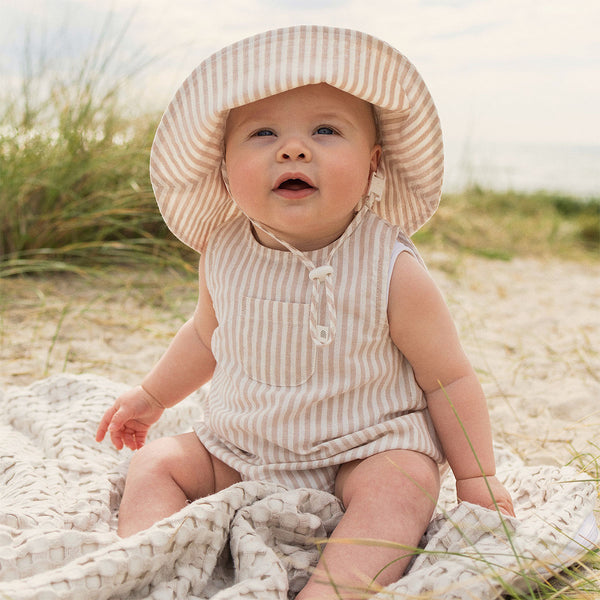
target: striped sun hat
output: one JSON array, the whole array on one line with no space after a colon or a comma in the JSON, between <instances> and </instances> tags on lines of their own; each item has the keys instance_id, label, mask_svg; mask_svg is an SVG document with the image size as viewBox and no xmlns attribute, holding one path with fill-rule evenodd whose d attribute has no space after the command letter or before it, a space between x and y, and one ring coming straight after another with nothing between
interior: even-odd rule
<instances>
[{"instance_id":1,"label":"striped sun hat","mask_svg":"<svg viewBox=\"0 0 600 600\"><path fill-rule=\"evenodd\" d=\"M202 252L210 234L216 227L241 213L229 195L222 178L223 142L226 119L230 109L304 85L326 83L373 104L376 108L383 152L377 175L384 178L383 192L371 208L390 223L402 226L410 236L431 217L439 205L443 174L443 147L440 123L434 103L424 82L412 63L395 49L384 42L364 33L345 29L317 26L299 26L265 32L228 46L203 61L185 80L169 104L158 127L151 152L150 171L152 184L162 216L173 233L187 245Z\"/></svg>"}]
</instances>

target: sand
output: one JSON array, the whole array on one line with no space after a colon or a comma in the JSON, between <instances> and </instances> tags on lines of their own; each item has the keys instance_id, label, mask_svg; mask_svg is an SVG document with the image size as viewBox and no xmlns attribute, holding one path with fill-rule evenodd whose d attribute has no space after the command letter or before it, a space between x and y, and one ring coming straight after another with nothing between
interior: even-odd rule
<instances>
[{"instance_id":1,"label":"sand","mask_svg":"<svg viewBox=\"0 0 600 600\"><path fill-rule=\"evenodd\" d=\"M600 263L583 263L517 258L507 262L437 253L426 255L433 275L443 292L457 324L465 348L480 377L487 396L495 438L512 449L528 463L575 464L596 476L600 457ZM172 272L115 269L98 278L62 276L0 280L0 386L23 385L62 371L74 373L91 372L134 385L159 357L177 328L191 315L195 304L195 280Z\"/></svg>"}]
</instances>

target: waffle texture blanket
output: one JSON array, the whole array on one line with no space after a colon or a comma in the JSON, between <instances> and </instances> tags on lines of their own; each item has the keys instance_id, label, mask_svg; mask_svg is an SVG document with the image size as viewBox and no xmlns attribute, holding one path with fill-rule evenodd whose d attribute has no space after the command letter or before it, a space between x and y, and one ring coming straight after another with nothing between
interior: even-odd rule
<instances>
[{"instance_id":1,"label":"waffle texture blanket","mask_svg":"<svg viewBox=\"0 0 600 600\"><path fill-rule=\"evenodd\" d=\"M0 391L0 599L225 599L290 599L302 587L319 555L313 540L328 536L342 515L338 501L327 493L311 490L287 490L275 484L249 481L190 504L177 514L126 540L116 536L116 520L129 454L116 452L109 443L97 444L94 439L96 425L103 411L125 387L100 377L59 375L26 387L14 387ZM445 482L437 513L423 539L422 546L406 576L376 597L409 598L424 594L439 598L499 598L507 588L527 588L533 571L548 575L580 558L598 539L592 512L596 497L595 486L571 468L526 467L510 453L498 448L499 475L513 495L518 519L509 519L472 505L456 504L451 478ZM189 431L203 397L201 391L166 413L154 429L153 437Z\"/></svg>"}]
</instances>

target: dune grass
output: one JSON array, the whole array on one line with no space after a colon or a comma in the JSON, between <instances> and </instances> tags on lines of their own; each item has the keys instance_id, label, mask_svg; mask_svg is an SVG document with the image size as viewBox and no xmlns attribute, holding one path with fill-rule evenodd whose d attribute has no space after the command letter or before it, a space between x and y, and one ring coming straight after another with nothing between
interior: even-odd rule
<instances>
[{"instance_id":1,"label":"dune grass","mask_svg":"<svg viewBox=\"0 0 600 600\"><path fill-rule=\"evenodd\" d=\"M444 196L436 215L413 237L418 246L478 255L492 259L509 260L516 256L526 256L542 258L556 258L568 260L592 260L600 258L600 199L596 198L586 200L540 191L535 193L503 192L487 190L474 186L461 193Z\"/></svg>"},{"instance_id":2,"label":"dune grass","mask_svg":"<svg viewBox=\"0 0 600 600\"><path fill-rule=\"evenodd\" d=\"M89 272L96 268L115 263L141 265L177 264L186 269L181 245L168 233L155 204L148 174L149 149L160 114L139 114L121 99L126 85L144 66L143 59L126 60L125 73L115 67L121 37L114 38L109 16L81 62L63 69L35 62L29 55L34 53L26 46L26 65L21 89L0 91L0 272L0 277L23 273L66 271Z\"/></svg>"},{"instance_id":3,"label":"dune grass","mask_svg":"<svg viewBox=\"0 0 600 600\"><path fill-rule=\"evenodd\" d=\"M60 271L87 271L109 264L179 264L184 267L181 245L168 233L155 204L148 176L148 154L157 119L148 118L126 121L93 106L89 99L81 98L81 103L55 107L60 118L56 128L49 130L33 121L6 130L0 138L0 276L22 273Z\"/></svg>"}]
</instances>

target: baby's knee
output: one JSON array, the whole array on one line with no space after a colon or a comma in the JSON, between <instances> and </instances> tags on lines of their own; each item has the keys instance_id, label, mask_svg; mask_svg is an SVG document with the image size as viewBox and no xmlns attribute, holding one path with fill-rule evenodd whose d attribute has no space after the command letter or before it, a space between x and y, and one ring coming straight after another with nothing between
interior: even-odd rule
<instances>
[{"instance_id":1,"label":"baby's knee","mask_svg":"<svg viewBox=\"0 0 600 600\"><path fill-rule=\"evenodd\" d=\"M173 462L178 460L179 449L173 443L172 438L160 438L145 445L134 453L131 460L128 472L128 477L163 473L167 473L171 470L171 466Z\"/></svg>"},{"instance_id":2,"label":"baby's knee","mask_svg":"<svg viewBox=\"0 0 600 600\"><path fill-rule=\"evenodd\" d=\"M440 481L439 467L435 461L428 456L418 452L407 451L403 451L400 459L396 462L393 455L389 458L391 469L391 478L395 481L397 485L411 487L438 496Z\"/></svg>"},{"instance_id":3,"label":"baby's knee","mask_svg":"<svg viewBox=\"0 0 600 600\"><path fill-rule=\"evenodd\" d=\"M221 473L225 468L215 471L215 464L222 464L212 457L193 432L170 437L160 438L148 444L136 452L132 459L127 477L128 481L147 486L160 485L173 483L183 491L188 499L194 499L211 494L240 480L232 477L228 480ZM228 467L230 472L234 471Z\"/></svg>"},{"instance_id":4,"label":"baby's knee","mask_svg":"<svg viewBox=\"0 0 600 600\"><path fill-rule=\"evenodd\" d=\"M421 502L428 505L435 504L439 491L440 481L438 465L429 457L417 452L401 450L384 452L364 460L353 470L344 485L342 500L346 507L353 498L385 503L392 505L397 503L404 504L408 501L414 499L417 503Z\"/></svg>"}]
</instances>

